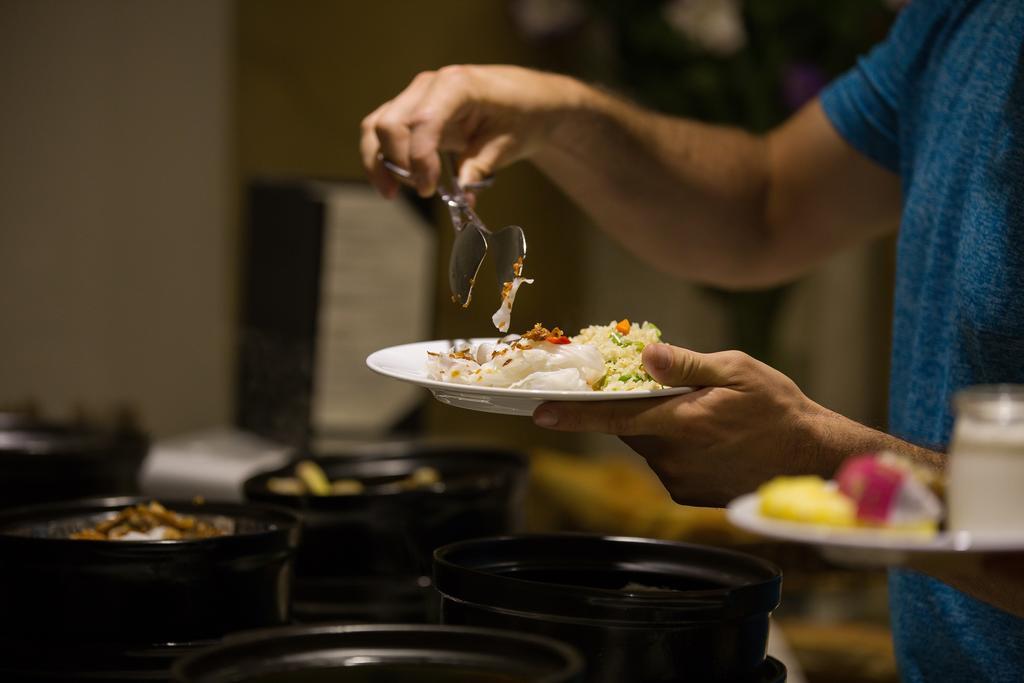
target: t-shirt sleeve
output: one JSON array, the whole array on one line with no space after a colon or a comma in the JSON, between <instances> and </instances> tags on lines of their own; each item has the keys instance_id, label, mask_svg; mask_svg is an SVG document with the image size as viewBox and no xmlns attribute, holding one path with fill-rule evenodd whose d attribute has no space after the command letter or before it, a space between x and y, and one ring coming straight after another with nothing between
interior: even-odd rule
<instances>
[{"instance_id":1,"label":"t-shirt sleeve","mask_svg":"<svg viewBox=\"0 0 1024 683\"><path fill-rule=\"evenodd\" d=\"M828 86L821 95L821 102L827 116L840 135L858 151L893 172L900 172L900 110L907 93L912 92L928 60L927 52L948 2L943 0L913 0L896 20L887 38L859 60L855 66Z\"/></svg>"}]
</instances>

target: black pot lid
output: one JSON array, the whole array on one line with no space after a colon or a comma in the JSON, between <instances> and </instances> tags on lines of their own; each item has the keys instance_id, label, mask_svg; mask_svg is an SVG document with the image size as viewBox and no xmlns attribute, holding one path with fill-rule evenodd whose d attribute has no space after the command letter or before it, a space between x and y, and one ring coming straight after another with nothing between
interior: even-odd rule
<instances>
[{"instance_id":1,"label":"black pot lid","mask_svg":"<svg viewBox=\"0 0 1024 683\"><path fill-rule=\"evenodd\" d=\"M781 570L765 560L733 551L685 543L583 534L551 534L514 536L463 541L437 549L434 555L434 582L444 597L485 608L497 609L531 618L577 619L627 627L644 624L677 625L742 618L771 612L779 603L781 592Z\"/></svg>"},{"instance_id":2,"label":"black pot lid","mask_svg":"<svg viewBox=\"0 0 1024 683\"><path fill-rule=\"evenodd\" d=\"M570 683L580 680L584 660L574 648L549 638L491 629L449 625L372 625L289 627L254 631L230 636L220 645L180 660L172 669L173 680L183 683L221 683L250 680L269 674L325 669L335 671L339 681L346 680L341 673L345 667L403 664L424 666L432 664L505 674L530 683Z\"/></svg>"}]
</instances>

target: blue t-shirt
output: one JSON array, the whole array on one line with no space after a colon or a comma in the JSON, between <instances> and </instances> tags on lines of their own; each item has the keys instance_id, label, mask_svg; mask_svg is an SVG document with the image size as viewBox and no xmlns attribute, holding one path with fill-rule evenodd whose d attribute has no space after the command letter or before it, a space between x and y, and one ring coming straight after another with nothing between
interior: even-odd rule
<instances>
[{"instance_id":1,"label":"blue t-shirt","mask_svg":"<svg viewBox=\"0 0 1024 683\"><path fill-rule=\"evenodd\" d=\"M1024 0L913 0L897 20L888 38L822 94L824 110L839 134L857 150L901 177L904 203L899 233L890 390L890 430L901 438L924 446L945 449L953 423L951 395L966 385L986 383L1024 383L1024 43ZM895 646L904 681L1024 681L1024 621L921 574L894 570L889 577Z\"/></svg>"}]
</instances>

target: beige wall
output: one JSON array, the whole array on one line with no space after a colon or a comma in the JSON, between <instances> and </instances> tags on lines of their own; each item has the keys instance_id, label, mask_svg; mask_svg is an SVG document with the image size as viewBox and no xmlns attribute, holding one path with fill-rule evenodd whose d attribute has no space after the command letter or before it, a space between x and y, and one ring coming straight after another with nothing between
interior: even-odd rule
<instances>
[{"instance_id":1,"label":"beige wall","mask_svg":"<svg viewBox=\"0 0 1024 683\"><path fill-rule=\"evenodd\" d=\"M121 404L133 407L146 427L158 435L222 422L229 416L233 271L228 125L230 4L227 0L67 1L0 1L0 230L0 405L32 400L55 415L80 407L101 414Z\"/></svg>"}]
</instances>

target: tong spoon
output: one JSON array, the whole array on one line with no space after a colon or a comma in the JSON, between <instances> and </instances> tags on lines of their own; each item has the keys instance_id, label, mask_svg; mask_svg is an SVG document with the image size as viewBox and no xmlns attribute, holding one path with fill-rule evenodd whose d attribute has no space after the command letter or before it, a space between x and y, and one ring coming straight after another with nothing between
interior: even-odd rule
<instances>
[{"instance_id":1,"label":"tong spoon","mask_svg":"<svg viewBox=\"0 0 1024 683\"><path fill-rule=\"evenodd\" d=\"M466 190L477 191L492 186L495 176L488 176L480 181L462 186L458 183L454 154L442 154L442 171L449 181L438 183L437 194L448 208L455 233L455 237L449 262L449 282L453 302L465 308L469 306L477 274L490 248L494 248L498 285L500 289L521 275L526 254L525 234L520 226L512 225L493 231L487 228L474 211L465 194ZM410 181L413 173L378 154L378 158L387 171L401 180Z\"/></svg>"},{"instance_id":2,"label":"tong spoon","mask_svg":"<svg viewBox=\"0 0 1024 683\"><path fill-rule=\"evenodd\" d=\"M378 153L378 159L386 169L393 175L403 181L411 182L413 173L411 171L400 166L384 157L382 153ZM463 190L474 191L485 189L493 185L495 176L491 174L479 181L468 183L462 186ZM450 155L445 155L446 163L454 167L454 162Z\"/></svg>"}]
</instances>

